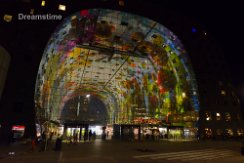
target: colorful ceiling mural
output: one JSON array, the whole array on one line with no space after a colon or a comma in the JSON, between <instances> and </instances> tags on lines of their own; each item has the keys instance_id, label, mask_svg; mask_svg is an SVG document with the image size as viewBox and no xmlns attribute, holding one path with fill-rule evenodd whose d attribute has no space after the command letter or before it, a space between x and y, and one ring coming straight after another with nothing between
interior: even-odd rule
<instances>
[{"instance_id":1,"label":"colorful ceiling mural","mask_svg":"<svg viewBox=\"0 0 244 163\"><path fill-rule=\"evenodd\" d=\"M168 119L168 115L181 115L189 113L193 114L198 113L199 109L198 93L194 74L188 57L179 39L168 29L162 25L152 20L140 16L118 11L103 9L91 9L78 12L65 19L52 35L45 49L40 65L36 82L35 97L37 116L43 118L49 118L56 121L60 120L62 110L68 101L78 96L85 96L88 94L99 97L104 103L108 111L108 123L139 123L146 119L151 119L152 123Z\"/></svg>"}]
</instances>

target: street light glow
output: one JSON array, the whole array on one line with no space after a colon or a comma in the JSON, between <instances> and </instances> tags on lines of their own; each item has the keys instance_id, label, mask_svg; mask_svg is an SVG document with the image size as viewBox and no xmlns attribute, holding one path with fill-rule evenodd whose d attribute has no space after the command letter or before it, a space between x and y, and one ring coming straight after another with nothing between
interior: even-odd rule
<instances>
[{"instance_id":1,"label":"street light glow","mask_svg":"<svg viewBox=\"0 0 244 163\"><path fill-rule=\"evenodd\" d=\"M184 98L186 97L186 93L184 91L182 94L183 99Z\"/></svg>"},{"instance_id":2,"label":"street light glow","mask_svg":"<svg viewBox=\"0 0 244 163\"><path fill-rule=\"evenodd\" d=\"M86 97L89 98L90 96L90 94L87 94Z\"/></svg>"}]
</instances>

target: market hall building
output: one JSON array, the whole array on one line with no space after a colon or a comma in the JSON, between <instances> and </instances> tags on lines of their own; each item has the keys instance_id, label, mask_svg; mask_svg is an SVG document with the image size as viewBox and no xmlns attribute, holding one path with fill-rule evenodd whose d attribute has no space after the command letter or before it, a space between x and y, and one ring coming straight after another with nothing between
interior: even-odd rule
<instances>
[{"instance_id":1,"label":"market hall building","mask_svg":"<svg viewBox=\"0 0 244 163\"><path fill-rule=\"evenodd\" d=\"M208 108L201 103L201 85L198 93L197 81L187 53L180 41L174 33L159 23L143 17L119 11L102 9L91 9L80 11L66 18L57 28L51 37L46 47L40 64L36 82L35 99L36 120L38 132L57 132L67 138L79 133L80 138L89 130L108 134L110 138L129 138L132 134L134 139L143 139L149 135L159 135L163 138L176 139L193 139L215 136L211 125L203 126L217 120L217 116L221 115L220 123L225 124L226 117L233 117L228 119L228 129L225 125L221 126L221 135L228 133L233 136L243 136L243 129L239 126L238 111L228 114L228 106L224 113L211 110L210 114L211 118L207 117Z\"/></svg>"},{"instance_id":2,"label":"market hall building","mask_svg":"<svg viewBox=\"0 0 244 163\"><path fill-rule=\"evenodd\" d=\"M91 124L105 126L115 134L120 133L124 134L132 132L139 135L154 134L159 134L159 127L162 135L166 134L170 137L179 137L192 138L196 137L199 107L198 94L194 73L187 55L179 39L168 29L162 25L149 19L140 16L118 11L102 9L91 9L87 10L82 10L65 19L52 35L47 45L43 55L39 69L36 85L35 96L36 109L38 120L42 123L49 120L64 125L64 132L73 129L80 133L82 127L88 129ZM166 130L168 124L173 127ZM158 131L148 131L146 130L158 129Z\"/></svg>"}]
</instances>

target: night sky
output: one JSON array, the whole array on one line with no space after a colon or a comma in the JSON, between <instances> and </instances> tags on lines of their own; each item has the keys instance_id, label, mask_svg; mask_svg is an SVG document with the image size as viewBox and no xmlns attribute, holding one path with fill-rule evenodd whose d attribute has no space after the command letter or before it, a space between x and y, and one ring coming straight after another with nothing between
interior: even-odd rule
<instances>
[{"instance_id":1,"label":"night sky","mask_svg":"<svg viewBox=\"0 0 244 163\"><path fill-rule=\"evenodd\" d=\"M193 35L192 27L198 40L205 37L204 32L209 37L213 38L216 45L222 49L226 64L230 71L231 82L239 95L242 101L244 101L244 64L243 35L244 5L243 1L239 1L235 0L231 1L197 0L134 0L125 0L125 7L118 6L118 0L73 0L66 1L62 0L56 1L46 1L47 7L41 7L41 0L0 0L0 45L7 49L11 55L12 59L2 100L12 99L12 101L17 102L17 108L21 108L21 101L27 101L27 105L33 106L34 89L37 71L39 66L43 51L48 40L52 33L62 21L18 21L16 18L18 13L29 13L31 8L35 8L35 14L45 13L58 14L62 14L63 18L82 9L99 7L104 8L116 9L142 15L160 22L174 32L181 39L184 45L184 40L183 36L188 35ZM12 14L16 17L9 24L3 21L3 14ZM66 12L56 10L58 2L68 5ZM188 20L187 25L182 25L185 19ZM178 28L175 22L180 22ZM175 15L180 18L175 20Z\"/></svg>"}]
</instances>

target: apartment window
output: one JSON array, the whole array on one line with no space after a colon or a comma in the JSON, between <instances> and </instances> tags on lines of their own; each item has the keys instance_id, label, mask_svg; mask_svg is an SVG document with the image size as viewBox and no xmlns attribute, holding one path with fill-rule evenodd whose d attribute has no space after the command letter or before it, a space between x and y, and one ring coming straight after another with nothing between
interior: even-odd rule
<instances>
[{"instance_id":1,"label":"apartment window","mask_svg":"<svg viewBox=\"0 0 244 163\"><path fill-rule=\"evenodd\" d=\"M221 120L221 115L218 111L216 114L216 120Z\"/></svg>"},{"instance_id":2,"label":"apartment window","mask_svg":"<svg viewBox=\"0 0 244 163\"><path fill-rule=\"evenodd\" d=\"M227 112L225 114L225 120L226 122L230 122L231 120L231 114Z\"/></svg>"},{"instance_id":3,"label":"apartment window","mask_svg":"<svg viewBox=\"0 0 244 163\"><path fill-rule=\"evenodd\" d=\"M241 118L240 113L237 113L237 120L240 120Z\"/></svg>"},{"instance_id":4,"label":"apartment window","mask_svg":"<svg viewBox=\"0 0 244 163\"><path fill-rule=\"evenodd\" d=\"M217 129L216 132L217 135L219 136L223 134L223 130L221 129Z\"/></svg>"},{"instance_id":5,"label":"apartment window","mask_svg":"<svg viewBox=\"0 0 244 163\"><path fill-rule=\"evenodd\" d=\"M232 129L225 129L225 134L228 136L233 136L234 134Z\"/></svg>"},{"instance_id":6,"label":"apartment window","mask_svg":"<svg viewBox=\"0 0 244 163\"><path fill-rule=\"evenodd\" d=\"M119 0L119 6L125 6L125 4L124 0Z\"/></svg>"},{"instance_id":7,"label":"apartment window","mask_svg":"<svg viewBox=\"0 0 244 163\"><path fill-rule=\"evenodd\" d=\"M221 95L224 96L226 95L226 91L225 90L221 90Z\"/></svg>"},{"instance_id":8,"label":"apartment window","mask_svg":"<svg viewBox=\"0 0 244 163\"><path fill-rule=\"evenodd\" d=\"M207 137L211 137L212 135L212 129L210 128L205 128L205 136Z\"/></svg>"},{"instance_id":9,"label":"apartment window","mask_svg":"<svg viewBox=\"0 0 244 163\"><path fill-rule=\"evenodd\" d=\"M239 129L241 128L237 129L237 135L239 136L243 136L244 134L243 129Z\"/></svg>"},{"instance_id":10,"label":"apartment window","mask_svg":"<svg viewBox=\"0 0 244 163\"><path fill-rule=\"evenodd\" d=\"M210 112L206 112L205 114L205 118L207 122L208 121L212 120L211 113Z\"/></svg>"}]
</instances>

